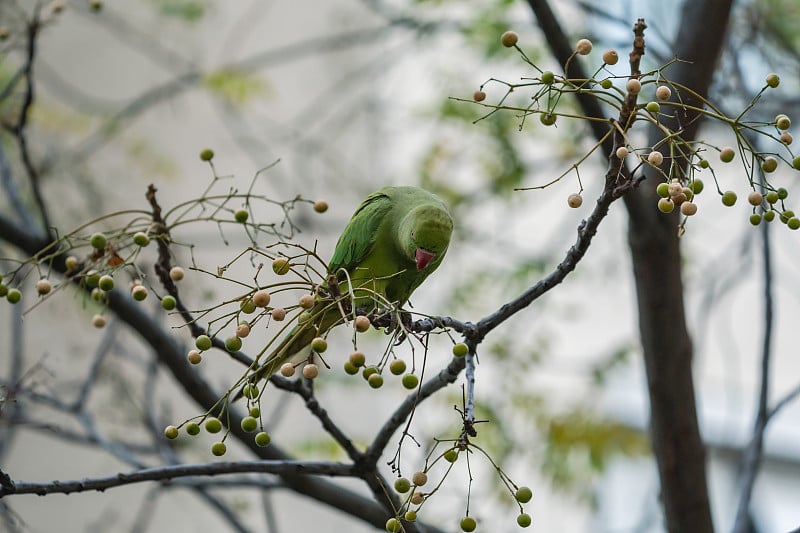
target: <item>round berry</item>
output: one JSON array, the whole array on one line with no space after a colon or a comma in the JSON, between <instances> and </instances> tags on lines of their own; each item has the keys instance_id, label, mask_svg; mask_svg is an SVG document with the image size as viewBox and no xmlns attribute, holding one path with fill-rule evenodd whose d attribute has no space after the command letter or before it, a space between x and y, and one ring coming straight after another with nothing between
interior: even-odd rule
<instances>
[{"instance_id":1,"label":"round berry","mask_svg":"<svg viewBox=\"0 0 800 533\"><path fill-rule=\"evenodd\" d=\"M616 154L617 158L622 159L624 159L629 154L629 150L625 146L621 146L616 150L615 154Z\"/></svg>"},{"instance_id":2,"label":"round berry","mask_svg":"<svg viewBox=\"0 0 800 533\"><path fill-rule=\"evenodd\" d=\"M588 39L583 38L579 40L576 44L575 51L580 55L588 55L592 50L593 46L592 42Z\"/></svg>"},{"instance_id":3,"label":"round berry","mask_svg":"<svg viewBox=\"0 0 800 533\"><path fill-rule=\"evenodd\" d=\"M214 434L219 433L222 429L222 423L218 418L214 417L210 417L205 421L204 426L206 430L210 433Z\"/></svg>"},{"instance_id":4,"label":"round berry","mask_svg":"<svg viewBox=\"0 0 800 533\"><path fill-rule=\"evenodd\" d=\"M487 96L485 92L480 90L476 90L473 94L473 100L476 102L481 102L485 100Z\"/></svg>"},{"instance_id":5,"label":"round berry","mask_svg":"<svg viewBox=\"0 0 800 533\"><path fill-rule=\"evenodd\" d=\"M419 379L416 375L412 374L405 374L402 379L402 383L403 387L409 390L415 389L419 383Z\"/></svg>"},{"instance_id":6,"label":"round berry","mask_svg":"<svg viewBox=\"0 0 800 533\"><path fill-rule=\"evenodd\" d=\"M85 280L86 287L93 288L97 287L99 283L100 275L96 270L91 270L86 273ZM134 284L141 284L138 281Z\"/></svg>"},{"instance_id":7,"label":"round berry","mask_svg":"<svg viewBox=\"0 0 800 533\"><path fill-rule=\"evenodd\" d=\"M200 427L197 423L193 422L191 422L186 425L186 432L188 435L193 436L198 435L200 432Z\"/></svg>"},{"instance_id":8,"label":"round berry","mask_svg":"<svg viewBox=\"0 0 800 533\"><path fill-rule=\"evenodd\" d=\"M543 125L547 126L551 126L555 124L557 120L557 115L551 112L540 113L540 121Z\"/></svg>"},{"instance_id":9,"label":"round berry","mask_svg":"<svg viewBox=\"0 0 800 533\"><path fill-rule=\"evenodd\" d=\"M280 307L272 309L271 313L270 313L273 320L278 321L283 321L285 318L287 313L285 309Z\"/></svg>"},{"instance_id":10,"label":"round berry","mask_svg":"<svg viewBox=\"0 0 800 533\"><path fill-rule=\"evenodd\" d=\"M149 245L150 239L146 233L142 232L138 232L133 235L133 243L140 247L145 247Z\"/></svg>"},{"instance_id":11,"label":"round berry","mask_svg":"<svg viewBox=\"0 0 800 533\"><path fill-rule=\"evenodd\" d=\"M786 145L791 145L793 142L793 137L791 133L787 132L783 132L779 137L780 141Z\"/></svg>"},{"instance_id":12,"label":"round berry","mask_svg":"<svg viewBox=\"0 0 800 533\"><path fill-rule=\"evenodd\" d=\"M777 191L768 191L766 195L765 194L765 198L769 204L774 204L779 201L779 196Z\"/></svg>"},{"instance_id":13,"label":"round berry","mask_svg":"<svg viewBox=\"0 0 800 533\"><path fill-rule=\"evenodd\" d=\"M467 532L471 532L475 530L477 526L476 520L472 517L466 516L461 519L460 523L460 527L462 531Z\"/></svg>"},{"instance_id":14,"label":"round berry","mask_svg":"<svg viewBox=\"0 0 800 533\"><path fill-rule=\"evenodd\" d=\"M658 184L656 191L659 197L664 198L670 198L670 186L667 182L663 182Z\"/></svg>"},{"instance_id":15,"label":"round berry","mask_svg":"<svg viewBox=\"0 0 800 533\"><path fill-rule=\"evenodd\" d=\"M452 352L455 357L463 357L468 354L469 349L467 344L462 342L463 343L458 343L453 346Z\"/></svg>"},{"instance_id":16,"label":"round berry","mask_svg":"<svg viewBox=\"0 0 800 533\"><path fill-rule=\"evenodd\" d=\"M395 359L390 363L389 368L390 372L394 375L400 375L404 373L407 367L405 361L401 359Z\"/></svg>"},{"instance_id":17,"label":"round berry","mask_svg":"<svg viewBox=\"0 0 800 533\"><path fill-rule=\"evenodd\" d=\"M174 281L180 281L184 279L185 273L182 267L178 266L175 266L170 269L169 274L170 279Z\"/></svg>"},{"instance_id":18,"label":"round berry","mask_svg":"<svg viewBox=\"0 0 800 533\"><path fill-rule=\"evenodd\" d=\"M778 75L775 73L771 73L766 76L766 77L765 81L768 87L774 88L778 87L780 83L780 79Z\"/></svg>"},{"instance_id":19,"label":"round berry","mask_svg":"<svg viewBox=\"0 0 800 533\"><path fill-rule=\"evenodd\" d=\"M541 75L541 80L543 84L547 85L551 85L555 80L555 74L551 71L543 71Z\"/></svg>"},{"instance_id":20,"label":"round berry","mask_svg":"<svg viewBox=\"0 0 800 533\"><path fill-rule=\"evenodd\" d=\"M412 476L411 480L414 485L418 487L424 486L428 482L428 477L426 473L421 471L416 471Z\"/></svg>"},{"instance_id":21,"label":"round berry","mask_svg":"<svg viewBox=\"0 0 800 533\"><path fill-rule=\"evenodd\" d=\"M368 377L368 383L371 388L376 389L382 387L384 381L382 376L378 373L374 373Z\"/></svg>"},{"instance_id":22,"label":"round berry","mask_svg":"<svg viewBox=\"0 0 800 533\"><path fill-rule=\"evenodd\" d=\"M793 168L797 170L800 170L800 155L793 157L792 164Z\"/></svg>"},{"instance_id":23,"label":"round berry","mask_svg":"<svg viewBox=\"0 0 800 533\"><path fill-rule=\"evenodd\" d=\"M101 290L106 291L111 291L114 287L114 280L112 276L107 274L101 276L98 281L98 286Z\"/></svg>"},{"instance_id":24,"label":"round berry","mask_svg":"<svg viewBox=\"0 0 800 533\"><path fill-rule=\"evenodd\" d=\"M658 102L653 101L646 103L645 109L649 112L655 114L659 112L660 110L660 104L658 104Z\"/></svg>"},{"instance_id":25,"label":"round berry","mask_svg":"<svg viewBox=\"0 0 800 533\"><path fill-rule=\"evenodd\" d=\"M205 351L211 348L212 344L211 338L207 335L203 334L198 336L195 341L195 345L197 349L201 351Z\"/></svg>"},{"instance_id":26,"label":"round berry","mask_svg":"<svg viewBox=\"0 0 800 533\"><path fill-rule=\"evenodd\" d=\"M401 494L405 494L411 489L411 482L407 478L401 477L396 479L394 483L394 487L397 492Z\"/></svg>"},{"instance_id":27,"label":"round berry","mask_svg":"<svg viewBox=\"0 0 800 533\"><path fill-rule=\"evenodd\" d=\"M257 385L253 383L246 383L242 389L243 396L249 399L256 399L259 394L259 390Z\"/></svg>"},{"instance_id":28,"label":"round berry","mask_svg":"<svg viewBox=\"0 0 800 533\"><path fill-rule=\"evenodd\" d=\"M271 440L270 436L267 432L263 432L263 431L256 434L254 440L257 446L261 447L265 447L269 445Z\"/></svg>"},{"instance_id":29,"label":"round berry","mask_svg":"<svg viewBox=\"0 0 800 533\"><path fill-rule=\"evenodd\" d=\"M519 38L517 33L513 31L505 31L501 36L501 42L503 46L508 47L512 47L516 45Z\"/></svg>"},{"instance_id":30,"label":"round berry","mask_svg":"<svg viewBox=\"0 0 800 533\"><path fill-rule=\"evenodd\" d=\"M709 167L710 165L709 161L705 159L701 159L698 161L698 165L703 169L705 169Z\"/></svg>"},{"instance_id":31,"label":"round berry","mask_svg":"<svg viewBox=\"0 0 800 533\"><path fill-rule=\"evenodd\" d=\"M789 229L794 230L800 229L800 218L796 217L790 217L787 222L787 227L788 225Z\"/></svg>"},{"instance_id":32,"label":"round berry","mask_svg":"<svg viewBox=\"0 0 800 533\"><path fill-rule=\"evenodd\" d=\"M202 357L201 353L197 350L193 349L188 352L187 357L188 361L192 364L195 365L201 363L202 359Z\"/></svg>"},{"instance_id":33,"label":"round berry","mask_svg":"<svg viewBox=\"0 0 800 533\"><path fill-rule=\"evenodd\" d=\"M657 99L662 100L668 100L671 96L671 90L668 86L662 85L656 89L656 95Z\"/></svg>"},{"instance_id":34,"label":"round berry","mask_svg":"<svg viewBox=\"0 0 800 533\"><path fill-rule=\"evenodd\" d=\"M249 416L256 417L256 418L260 416L260 408L256 406L254 406L249 408Z\"/></svg>"},{"instance_id":35,"label":"round berry","mask_svg":"<svg viewBox=\"0 0 800 533\"><path fill-rule=\"evenodd\" d=\"M303 376L308 379L315 379L319 374L319 370L317 364L309 363L304 366L302 370Z\"/></svg>"},{"instance_id":36,"label":"round berry","mask_svg":"<svg viewBox=\"0 0 800 533\"><path fill-rule=\"evenodd\" d=\"M317 337L312 340L311 346L312 350L318 353L324 353L327 349L328 345L326 339L321 337Z\"/></svg>"},{"instance_id":37,"label":"round berry","mask_svg":"<svg viewBox=\"0 0 800 533\"><path fill-rule=\"evenodd\" d=\"M256 307L263 308L267 307L271 299L271 294L266 290L262 289L255 292L252 296L252 300Z\"/></svg>"},{"instance_id":38,"label":"round berry","mask_svg":"<svg viewBox=\"0 0 800 533\"><path fill-rule=\"evenodd\" d=\"M9 289L7 285L0 283L0 297L6 297L9 291Z\"/></svg>"},{"instance_id":39,"label":"round berry","mask_svg":"<svg viewBox=\"0 0 800 533\"><path fill-rule=\"evenodd\" d=\"M358 368L364 366L366 358L364 353L359 351L353 351L349 356L349 362L354 366Z\"/></svg>"},{"instance_id":40,"label":"round berry","mask_svg":"<svg viewBox=\"0 0 800 533\"><path fill-rule=\"evenodd\" d=\"M246 314L250 314L254 313L256 309L256 305L251 298L245 298L240 301L240 310Z\"/></svg>"},{"instance_id":41,"label":"round berry","mask_svg":"<svg viewBox=\"0 0 800 533\"><path fill-rule=\"evenodd\" d=\"M314 211L321 214L321 213L325 213L328 209L329 207L328 203L324 200L318 200L313 203L313 207Z\"/></svg>"},{"instance_id":42,"label":"round berry","mask_svg":"<svg viewBox=\"0 0 800 533\"><path fill-rule=\"evenodd\" d=\"M721 200L724 205L729 207L734 205L737 200L737 195L732 191L727 191L722 194Z\"/></svg>"},{"instance_id":43,"label":"round berry","mask_svg":"<svg viewBox=\"0 0 800 533\"><path fill-rule=\"evenodd\" d=\"M65 260L65 266L68 272L69 271L73 271L78 270L80 264L78 260L75 256L68 256Z\"/></svg>"},{"instance_id":44,"label":"round berry","mask_svg":"<svg viewBox=\"0 0 800 533\"><path fill-rule=\"evenodd\" d=\"M142 285L137 285L132 288L131 293L133 297L136 301L142 301L146 299L148 292L146 288Z\"/></svg>"},{"instance_id":45,"label":"round berry","mask_svg":"<svg viewBox=\"0 0 800 533\"><path fill-rule=\"evenodd\" d=\"M175 309L177 302L175 298L171 295L165 295L161 301L161 305L164 310L170 311Z\"/></svg>"},{"instance_id":46,"label":"round berry","mask_svg":"<svg viewBox=\"0 0 800 533\"><path fill-rule=\"evenodd\" d=\"M419 505L423 503L425 499L425 494L421 492L417 491L416 491L412 493L410 500L410 502L414 505Z\"/></svg>"},{"instance_id":47,"label":"round berry","mask_svg":"<svg viewBox=\"0 0 800 533\"><path fill-rule=\"evenodd\" d=\"M413 510L410 509L406 511L404 515L404 519L409 522L413 522L416 521L417 517L417 512Z\"/></svg>"},{"instance_id":48,"label":"round berry","mask_svg":"<svg viewBox=\"0 0 800 533\"><path fill-rule=\"evenodd\" d=\"M608 65L615 65L619 60L619 56L616 50L608 49L603 53L602 58L604 63Z\"/></svg>"},{"instance_id":49,"label":"round berry","mask_svg":"<svg viewBox=\"0 0 800 533\"><path fill-rule=\"evenodd\" d=\"M697 195L701 193L703 191L704 187L704 183L699 179L694 179L693 181L689 183L689 187L691 190L693 194Z\"/></svg>"},{"instance_id":50,"label":"round berry","mask_svg":"<svg viewBox=\"0 0 800 533\"><path fill-rule=\"evenodd\" d=\"M164 430L164 436L168 439L173 440L177 438L179 434L178 428L176 426L172 425L168 425Z\"/></svg>"},{"instance_id":51,"label":"round berry","mask_svg":"<svg viewBox=\"0 0 800 533\"><path fill-rule=\"evenodd\" d=\"M762 194L756 191L751 191L747 198L748 202L753 206L758 206L762 204L763 198Z\"/></svg>"},{"instance_id":52,"label":"round berry","mask_svg":"<svg viewBox=\"0 0 800 533\"><path fill-rule=\"evenodd\" d=\"M762 161L761 166L762 170L766 173L771 173L775 171L778 166L778 162L776 158L771 156L768 156Z\"/></svg>"},{"instance_id":53,"label":"round berry","mask_svg":"<svg viewBox=\"0 0 800 533\"><path fill-rule=\"evenodd\" d=\"M283 364L280 368L280 374L284 377L288 378L293 376L295 372L295 368L293 364L288 362Z\"/></svg>"},{"instance_id":54,"label":"round berry","mask_svg":"<svg viewBox=\"0 0 800 533\"><path fill-rule=\"evenodd\" d=\"M245 338L250 335L251 330L250 325L246 322L242 322L237 325L236 332L236 336L240 338Z\"/></svg>"},{"instance_id":55,"label":"round berry","mask_svg":"<svg viewBox=\"0 0 800 533\"><path fill-rule=\"evenodd\" d=\"M574 208L579 208L582 204L583 200L581 194L573 193L568 196L567 202L569 207Z\"/></svg>"},{"instance_id":56,"label":"round berry","mask_svg":"<svg viewBox=\"0 0 800 533\"><path fill-rule=\"evenodd\" d=\"M216 442L212 444L211 451L213 455L218 457L223 455L227 452L226 445L222 442Z\"/></svg>"},{"instance_id":57,"label":"round berry","mask_svg":"<svg viewBox=\"0 0 800 533\"><path fill-rule=\"evenodd\" d=\"M371 366L364 367L362 371L362 377L366 380L368 380L370 376L375 374L378 373L378 368L373 365L369 365Z\"/></svg>"},{"instance_id":58,"label":"round berry","mask_svg":"<svg viewBox=\"0 0 800 533\"><path fill-rule=\"evenodd\" d=\"M248 432L248 433L256 430L258 426L258 422L257 419L251 416L247 416L242 419L240 424L243 431Z\"/></svg>"},{"instance_id":59,"label":"round berry","mask_svg":"<svg viewBox=\"0 0 800 533\"><path fill-rule=\"evenodd\" d=\"M95 314L92 319L92 324L94 327L99 329L105 327L105 326L107 322L106 317L101 314Z\"/></svg>"},{"instance_id":60,"label":"round berry","mask_svg":"<svg viewBox=\"0 0 800 533\"><path fill-rule=\"evenodd\" d=\"M313 307L314 303L314 297L310 295L306 294L306 295L301 296L298 302L299 306L304 309L309 309Z\"/></svg>"},{"instance_id":61,"label":"round berry","mask_svg":"<svg viewBox=\"0 0 800 533\"><path fill-rule=\"evenodd\" d=\"M681 213L685 216L694 216L697 212L697 205L689 201L686 201L681 204L680 209Z\"/></svg>"},{"instance_id":62,"label":"round berry","mask_svg":"<svg viewBox=\"0 0 800 533\"><path fill-rule=\"evenodd\" d=\"M673 201L669 198L660 198L658 202L658 208L661 212L666 213L671 213L674 209L675 205Z\"/></svg>"},{"instance_id":63,"label":"round berry","mask_svg":"<svg viewBox=\"0 0 800 533\"><path fill-rule=\"evenodd\" d=\"M530 501L532 497L532 492L530 488L526 486L520 486L515 492L515 499L520 503L526 503Z\"/></svg>"},{"instance_id":64,"label":"round berry","mask_svg":"<svg viewBox=\"0 0 800 533\"><path fill-rule=\"evenodd\" d=\"M358 315L354 320L354 327L358 333L362 333L367 331L371 327L371 323L368 317L362 315Z\"/></svg>"},{"instance_id":65,"label":"round berry","mask_svg":"<svg viewBox=\"0 0 800 533\"><path fill-rule=\"evenodd\" d=\"M50 281L46 279L41 279L37 281L36 286L37 293L40 295L45 295L52 291L52 285Z\"/></svg>"},{"instance_id":66,"label":"round berry","mask_svg":"<svg viewBox=\"0 0 800 533\"><path fill-rule=\"evenodd\" d=\"M9 289L6 295L6 298L9 303L14 304L18 303L21 299L21 293L17 288Z\"/></svg>"},{"instance_id":67,"label":"round berry","mask_svg":"<svg viewBox=\"0 0 800 533\"><path fill-rule=\"evenodd\" d=\"M343 368L345 372L349 375L354 375L358 373L359 369L349 361L345 361L343 365Z\"/></svg>"},{"instance_id":68,"label":"round berry","mask_svg":"<svg viewBox=\"0 0 800 533\"><path fill-rule=\"evenodd\" d=\"M200 155L200 159L203 161L209 161L213 159L214 155L214 153L212 149L206 148L201 151L199 155Z\"/></svg>"},{"instance_id":69,"label":"round berry","mask_svg":"<svg viewBox=\"0 0 800 533\"><path fill-rule=\"evenodd\" d=\"M755 213L750 215L749 219L750 223L754 226L758 226L761 222L762 218L762 215Z\"/></svg>"},{"instance_id":70,"label":"round berry","mask_svg":"<svg viewBox=\"0 0 800 533\"><path fill-rule=\"evenodd\" d=\"M275 274L279 275L283 275L287 274L290 270L291 265L288 258L283 257L279 257L274 259L272 263L272 268Z\"/></svg>"},{"instance_id":71,"label":"round berry","mask_svg":"<svg viewBox=\"0 0 800 533\"><path fill-rule=\"evenodd\" d=\"M313 319L313 315L310 311L305 311L299 315L297 319L299 324L304 324L309 322Z\"/></svg>"},{"instance_id":72,"label":"round berry","mask_svg":"<svg viewBox=\"0 0 800 533\"><path fill-rule=\"evenodd\" d=\"M97 232L90 236L90 243L92 247L96 249L101 250L105 248L107 244L107 240L106 236L102 233Z\"/></svg>"},{"instance_id":73,"label":"round berry","mask_svg":"<svg viewBox=\"0 0 800 533\"><path fill-rule=\"evenodd\" d=\"M454 448L452 448L448 450L443 454L443 458L450 463L453 463L457 461L459 454L458 450Z\"/></svg>"},{"instance_id":74,"label":"round berry","mask_svg":"<svg viewBox=\"0 0 800 533\"><path fill-rule=\"evenodd\" d=\"M390 533L396 533L401 532L402 526L399 520L394 517L390 517L386 522L385 526L385 530Z\"/></svg>"},{"instance_id":75,"label":"round berry","mask_svg":"<svg viewBox=\"0 0 800 533\"><path fill-rule=\"evenodd\" d=\"M790 210L787 210L782 213L780 213L780 221L785 224L793 217L795 216L794 212Z\"/></svg>"},{"instance_id":76,"label":"round berry","mask_svg":"<svg viewBox=\"0 0 800 533\"><path fill-rule=\"evenodd\" d=\"M720 150L719 157L722 162L727 163L731 162L735 156L735 150L731 147L725 147Z\"/></svg>"},{"instance_id":77,"label":"round berry","mask_svg":"<svg viewBox=\"0 0 800 533\"><path fill-rule=\"evenodd\" d=\"M627 81L626 85L626 89L628 93L633 94L638 94L641 90L642 86L640 81L636 78L632 78Z\"/></svg>"},{"instance_id":78,"label":"round berry","mask_svg":"<svg viewBox=\"0 0 800 533\"><path fill-rule=\"evenodd\" d=\"M791 120L786 114L780 114L775 117L775 123L776 127L780 130L788 130L791 126Z\"/></svg>"},{"instance_id":79,"label":"round berry","mask_svg":"<svg viewBox=\"0 0 800 533\"><path fill-rule=\"evenodd\" d=\"M662 153L658 151L653 151L648 154L647 160L649 164L656 167L662 165L664 158Z\"/></svg>"},{"instance_id":80,"label":"round berry","mask_svg":"<svg viewBox=\"0 0 800 533\"><path fill-rule=\"evenodd\" d=\"M779 199L783 200L787 198L788 196L788 190L782 187L777 189L777 191Z\"/></svg>"},{"instance_id":81,"label":"round berry","mask_svg":"<svg viewBox=\"0 0 800 533\"><path fill-rule=\"evenodd\" d=\"M525 513L521 513L517 518L517 522L520 527L525 528L529 527L531 525L532 521L532 520L531 516Z\"/></svg>"},{"instance_id":82,"label":"round berry","mask_svg":"<svg viewBox=\"0 0 800 533\"><path fill-rule=\"evenodd\" d=\"M764 213L763 218L766 222L770 222L774 220L775 216L775 211L768 211Z\"/></svg>"},{"instance_id":83,"label":"round berry","mask_svg":"<svg viewBox=\"0 0 800 533\"><path fill-rule=\"evenodd\" d=\"M600 83L600 86L604 89L608 90L609 89L613 86L613 82L610 79L606 78L607 79L603 79Z\"/></svg>"}]
</instances>

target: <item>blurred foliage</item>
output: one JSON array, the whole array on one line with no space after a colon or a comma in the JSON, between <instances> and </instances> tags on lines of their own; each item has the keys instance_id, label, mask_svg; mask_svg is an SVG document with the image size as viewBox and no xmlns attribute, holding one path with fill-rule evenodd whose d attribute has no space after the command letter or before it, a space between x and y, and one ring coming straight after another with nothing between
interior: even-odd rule
<instances>
[{"instance_id":1,"label":"blurred foliage","mask_svg":"<svg viewBox=\"0 0 800 533\"><path fill-rule=\"evenodd\" d=\"M259 97L265 97L268 93L268 86L258 75L230 68L223 68L206 73L203 83L211 92L221 97L234 106L241 106Z\"/></svg>"},{"instance_id":2,"label":"blurred foliage","mask_svg":"<svg viewBox=\"0 0 800 533\"><path fill-rule=\"evenodd\" d=\"M797 30L800 25L800 0L758 0L754 2L753 9L755 16L756 26L760 33L773 45L787 54L796 55L800 54L800 35Z\"/></svg>"},{"instance_id":3,"label":"blurred foliage","mask_svg":"<svg viewBox=\"0 0 800 533\"><path fill-rule=\"evenodd\" d=\"M207 9L206 3L201 0L151 0L158 13L165 18L175 19L190 23L195 23L201 20L206 15Z\"/></svg>"}]
</instances>

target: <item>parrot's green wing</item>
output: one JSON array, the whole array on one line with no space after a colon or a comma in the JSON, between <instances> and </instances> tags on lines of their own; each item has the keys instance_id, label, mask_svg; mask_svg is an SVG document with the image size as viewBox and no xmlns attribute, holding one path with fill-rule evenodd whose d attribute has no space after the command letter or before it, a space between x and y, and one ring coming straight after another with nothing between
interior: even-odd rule
<instances>
[{"instance_id":1,"label":"parrot's green wing","mask_svg":"<svg viewBox=\"0 0 800 533\"><path fill-rule=\"evenodd\" d=\"M389 213L393 206L392 200L384 190L380 190L367 197L358 208L340 236L328 267L329 273L334 274L341 269L351 271L363 261L372 249L378 237L381 224L387 222Z\"/></svg>"}]
</instances>

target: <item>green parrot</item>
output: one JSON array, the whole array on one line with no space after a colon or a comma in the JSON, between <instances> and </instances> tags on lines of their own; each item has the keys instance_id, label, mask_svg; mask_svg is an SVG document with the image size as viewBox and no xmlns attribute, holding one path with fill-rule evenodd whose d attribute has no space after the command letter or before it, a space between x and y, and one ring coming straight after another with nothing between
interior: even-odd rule
<instances>
[{"instance_id":1,"label":"green parrot","mask_svg":"<svg viewBox=\"0 0 800 533\"><path fill-rule=\"evenodd\" d=\"M453 228L453 220L442 200L435 195L418 187L401 186L383 188L369 195L357 209L341 235L328 266L329 279L334 276L337 281L337 292L355 308L403 306L417 287L439 266L448 248ZM313 308L309 310L311 319L294 327L247 381L252 382L267 378L286 362L305 359L310 354L309 347L314 338L323 335L331 328L344 321L340 307L330 298L319 298Z\"/></svg>"}]
</instances>

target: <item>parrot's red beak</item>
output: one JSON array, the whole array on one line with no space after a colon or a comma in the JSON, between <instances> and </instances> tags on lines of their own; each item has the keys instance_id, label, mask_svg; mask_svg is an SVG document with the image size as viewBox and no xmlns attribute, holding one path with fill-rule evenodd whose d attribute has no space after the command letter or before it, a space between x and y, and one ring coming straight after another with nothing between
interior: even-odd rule
<instances>
[{"instance_id":1,"label":"parrot's red beak","mask_svg":"<svg viewBox=\"0 0 800 533\"><path fill-rule=\"evenodd\" d=\"M435 254L421 248L417 248L415 255L416 263L416 267L418 271L425 269L431 262L435 258Z\"/></svg>"}]
</instances>

